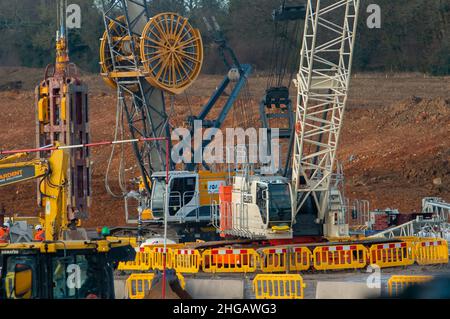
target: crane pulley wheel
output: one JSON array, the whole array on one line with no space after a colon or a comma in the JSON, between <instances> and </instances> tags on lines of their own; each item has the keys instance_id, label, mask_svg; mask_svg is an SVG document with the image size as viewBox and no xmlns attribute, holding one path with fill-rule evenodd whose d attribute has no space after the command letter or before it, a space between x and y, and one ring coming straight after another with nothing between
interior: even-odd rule
<instances>
[{"instance_id":1,"label":"crane pulley wheel","mask_svg":"<svg viewBox=\"0 0 450 319\"><path fill-rule=\"evenodd\" d=\"M183 17L176 13L162 13L155 16L148 22L143 31L140 44L140 48L141 58L146 76L146 79L151 85L173 94L180 94L188 88L193 83L200 73L202 66L204 56L202 39L199 30L192 27L187 18Z\"/></svg>"}]
</instances>

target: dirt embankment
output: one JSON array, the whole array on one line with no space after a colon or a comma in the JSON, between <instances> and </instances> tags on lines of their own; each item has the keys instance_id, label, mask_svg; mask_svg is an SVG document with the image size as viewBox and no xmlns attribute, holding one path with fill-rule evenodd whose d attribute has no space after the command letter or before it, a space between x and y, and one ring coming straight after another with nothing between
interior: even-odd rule
<instances>
[{"instance_id":1,"label":"dirt embankment","mask_svg":"<svg viewBox=\"0 0 450 319\"><path fill-rule=\"evenodd\" d=\"M398 208L405 213L420 210L422 196L438 196L450 201L450 78L425 78L415 75L391 78L368 75L359 75L353 80L348 109L346 114L339 153L339 158L344 165L346 180L346 195L352 199L370 199L372 208ZM0 68L0 85L13 81L25 81L21 89L0 90L0 148L4 149L33 147L35 139L34 104L34 87L42 78L44 71L15 68L14 72ZM92 149L93 173L93 205L87 226L108 225L121 225L125 223L123 201L112 198L105 190L104 182L107 163L111 150L107 147ZM93 141L111 140L114 135L116 100L114 94L95 74L83 77L90 87L91 133ZM217 76L202 76L189 91L189 99L182 95L175 99L173 125L183 125L184 119L192 113L196 114L222 79ZM0 205L4 204L8 212L19 212L24 214L37 213L35 182L24 183L0 189ZM249 82L254 101L254 110L246 110L253 121L258 121L257 103L265 87L265 78L257 77ZM130 149L125 149L127 180L139 173ZM117 179L118 155L112 165L111 183L114 191L118 192ZM231 117L225 125L234 123Z\"/></svg>"}]
</instances>

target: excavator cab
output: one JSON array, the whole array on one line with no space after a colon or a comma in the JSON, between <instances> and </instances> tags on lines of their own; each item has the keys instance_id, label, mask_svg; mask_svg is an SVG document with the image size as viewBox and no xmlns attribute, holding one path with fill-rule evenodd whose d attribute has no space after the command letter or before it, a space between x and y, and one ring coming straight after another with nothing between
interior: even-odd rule
<instances>
[{"instance_id":1,"label":"excavator cab","mask_svg":"<svg viewBox=\"0 0 450 319\"><path fill-rule=\"evenodd\" d=\"M132 261L135 257L135 251L130 246L123 243L118 243L102 241L96 242L73 242L15 244L0 247L0 299L115 299L113 272L119 261Z\"/></svg>"}]
</instances>

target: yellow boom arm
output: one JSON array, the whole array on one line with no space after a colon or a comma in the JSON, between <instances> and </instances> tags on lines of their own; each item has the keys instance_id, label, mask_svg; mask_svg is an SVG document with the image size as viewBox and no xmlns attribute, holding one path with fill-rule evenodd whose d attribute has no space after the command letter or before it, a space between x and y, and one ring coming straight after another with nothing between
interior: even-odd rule
<instances>
[{"instance_id":1,"label":"yellow boom arm","mask_svg":"<svg viewBox=\"0 0 450 319\"><path fill-rule=\"evenodd\" d=\"M68 228L67 207L66 199L67 185L67 181L68 157L63 150L55 150L48 160L36 160L20 162L14 162L28 155L24 153L18 154L7 157L0 160L0 187L18 183L33 179L43 178L40 184L40 191L43 197L41 205L45 208L45 222L44 226L46 241L53 241L62 239L63 231Z\"/></svg>"}]
</instances>

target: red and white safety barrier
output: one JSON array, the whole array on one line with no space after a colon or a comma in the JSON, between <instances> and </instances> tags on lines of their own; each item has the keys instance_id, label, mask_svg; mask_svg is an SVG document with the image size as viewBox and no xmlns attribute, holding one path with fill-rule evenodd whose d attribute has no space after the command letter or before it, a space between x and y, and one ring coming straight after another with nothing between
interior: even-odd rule
<instances>
[{"instance_id":1,"label":"red and white safety barrier","mask_svg":"<svg viewBox=\"0 0 450 319\"><path fill-rule=\"evenodd\" d=\"M443 245L443 242L441 241L432 241L428 242L422 242L421 245L423 247L440 246Z\"/></svg>"},{"instance_id":2,"label":"red and white safety barrier","mask_svg":"<svg viewBox=\"0 0 450 319\"><path fill-rule=\"evenodd\" d=\"M391 244L377 245L377 249L381 250L384 249L393 249L406 248L407 246L407 244L405 243L395 243Z\"/></svg>"},{"instance_id":3,"label":"red and white safety barrier","mask_svg":"<svg viewBox=\"0 0 450 319\"><path fill-rule=\"evenodd\" d=\"M248 250L244 249L228 249L224 250L213 250L211 251L211 255L233 255L248 254Z\"/></svg>"},{"instance_id":4,"label":"red and white safety barrier","mask_svg":"<svg viewBox=\"0 0 450 319\"><path fill-rule=\"evenodd\" d=\"M266 251L268 252L266 253L273 254L283 254L287 253L287 249L270 249Z\"/></svg>"},{"instance_id":5,"label":"red and white safety barrier","mask_svg":"<svg viewBox=\"0 0 450 319\"><path fill-rule=\"evenodd\" d=\"M334 246L324 247L323 246L322 251L328 251L332 252L341 251L347 251L356 250L359 248L355 245L348 246L348 245L346 246Z\"/></svg>"}]
</instances>

